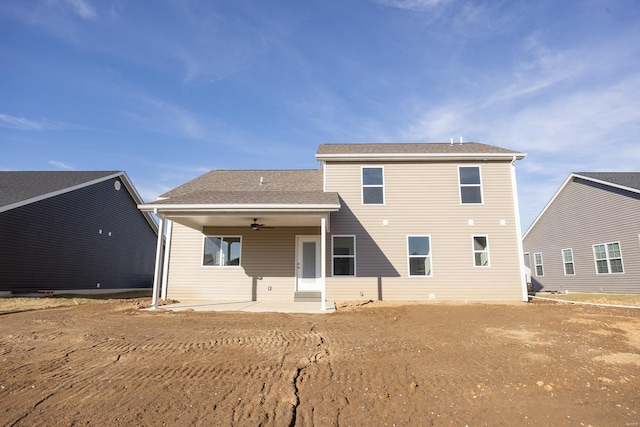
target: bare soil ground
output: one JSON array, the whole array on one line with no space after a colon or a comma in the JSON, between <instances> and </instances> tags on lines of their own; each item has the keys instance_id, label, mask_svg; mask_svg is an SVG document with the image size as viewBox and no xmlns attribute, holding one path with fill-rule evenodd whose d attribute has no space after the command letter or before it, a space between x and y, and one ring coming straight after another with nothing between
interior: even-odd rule
<instances>
[{"instance_id":1,"label":"bare soil ground","mask_svg":"<svg viewBox=\"0 0 640 427\"><path fill-rule=\"evenodd\" d=\"M341 307L337 313L318 315L146 311L139 308L149 301L136 298L0 315L0 424L9 426L150 425L243 425L288 426L297 425L384 426L499 425L640 426L640 310L540 302L513 304L415 304L397 305L380 303Z\"/></svg>"}]
</instances>

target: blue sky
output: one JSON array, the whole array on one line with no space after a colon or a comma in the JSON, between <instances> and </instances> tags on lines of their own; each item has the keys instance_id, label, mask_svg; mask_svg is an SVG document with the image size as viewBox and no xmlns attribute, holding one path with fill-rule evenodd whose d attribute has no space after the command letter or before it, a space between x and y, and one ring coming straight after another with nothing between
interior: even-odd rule
<instances>
[{"instance_id":1,"label":"blue sky","mask_svg":"<svg viewBox=\"0 0 640 427\"><path fill-rule=\"evenodd\" d=\"M485 143L528 153L517 165L523 233L571 171L640 171L640 3L636 0L471 1L459 0L153 0L0 0L0 170L125 170L144 199L151 202L158 195L212 169L271 169L318 168L314 153L319 143L372 142L446 142L452 138Z\"/></svg>"}]
</instances>

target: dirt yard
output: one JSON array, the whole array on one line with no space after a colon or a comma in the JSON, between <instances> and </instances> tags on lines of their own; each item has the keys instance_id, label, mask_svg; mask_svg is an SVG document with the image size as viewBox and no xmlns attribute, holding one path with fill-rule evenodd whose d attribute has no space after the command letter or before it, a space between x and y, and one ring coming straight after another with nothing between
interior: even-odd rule
<instances>
[{"instance_id":1,"label":"dirt yard","mask_svg":"<svg viewBox=\"0 0 640 427\"><path fill-rule=\"evenodd\" d=\"M335 314L308 315L145 311L139 308L148 300L121 300L99 304L90 304L0 315L0 424L10 426L54 425L131 426L221 425L230 426L388 426L495 425L640 426L640 310L595 307L543 302L512 304L426 304L394 305L378 303L340 308Z\"/></svg>"}]
</instances>

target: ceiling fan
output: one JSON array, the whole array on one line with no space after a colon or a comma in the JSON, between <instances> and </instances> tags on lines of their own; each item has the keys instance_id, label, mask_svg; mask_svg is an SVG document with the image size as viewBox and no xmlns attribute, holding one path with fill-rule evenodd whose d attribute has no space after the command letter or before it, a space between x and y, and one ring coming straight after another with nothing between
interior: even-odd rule
<instances>
[{"instance_id":1,"label":"ceiling fan","mask_svg":"<svg viewBox=\"0 0 640 427\"><path fill-rule=\"evenodd\" d=\"M255 231L258 231L263 228L274 228L272 227L268 227L263 224L259 224L257 218L254 218L252 224L250 224L251 229Z\"/></svg>"}]
</instances>

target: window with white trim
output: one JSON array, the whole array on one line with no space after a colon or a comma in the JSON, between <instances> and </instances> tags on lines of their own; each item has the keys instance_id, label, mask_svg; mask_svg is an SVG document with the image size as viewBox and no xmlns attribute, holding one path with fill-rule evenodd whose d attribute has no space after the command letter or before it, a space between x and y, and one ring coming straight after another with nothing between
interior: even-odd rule
<instances>
[{"instance_id":1,"label":"window with white trim","mask_svg":"<svg viewBox=\"0 0 640 427\"><path fill-rule=\"evenodd\" d=\"M362 204L384 204L384 169L381 167L362 167Z\"/></svg>"},{"instance_id":2,"label":"window with white trim","mask_svg":"<svg viewBox=\"0 0 640 427\"><path fill-rule=\"evenodd\" d=\"M202 266L224 267L225 266L239 266L241 258L241 237L237 236L204 236Z\"/></svg>"},{"instance_id":3,"label":"window with white trim","mask_svg":"<svg viewBox=\"0 0 640 427\"><path fill-rule=\"evenodd\" d=\"M540 277L544 276L543 262L542 255L541 253L534 253L534 265L536 276Z\"/></svg>"},{"instance_id":4,"label":"window with white trim","mask_svg":"<svg viewBox=\"0 0 640 427\"><path fill-rule=\"evenodd\" d=\"M459 166L458 170L459 172L460 200L461 204L482 204L483 200L482 194L481 171L479 166Z\"/></svg>"},{"instance_id":5,"label":"window with white trim","mask_svg":"<svg viewBox=\"0 0 640 427\"><path fill-rule=\"evenodd\" d=\"M609 274L624 273L621 250L619 242L610 242L612 243L599 244L593 245L594 260L596 264L596 270L597 274Z\"/></svg>"},{"instance_id":6,"label":"window with white trim","mask_svg":"<svg viewBox=\"0 0 640 427\"><path fill-rule=\"evenodd\" d=\"M332 236L332 276L356 276L356 255L355 236Z\"/></svg>"},{"instance_id":7,"label":"window with white trim","mask_svg":"<svg viewBox=\"0 0 640 427\"><path fill-rule=\"evenodd\" d=\"M430 236L407 236L409 276L425 276L429 277L432 276L431 248L430 245Z\"/></svg>"},{"instance_id":8,"label":"window with white trim","mask_svg":"<svg viewBox=\"0 0 640 427\"><path fill-rule=\"evenodd\" d=\"M567 275L575 275L575 269L573 257L573 252L571 248L567 248L569 249L562 249L562 254L564 270L564 274Z\"/></svg>"},{"instance_id":9,"label":"window with white trim","mask_svg":"<svg viewBox=\"0 0 640 427\"><path fill-rule=\"evenodd\" d=\"M488 236L473 236L473 245L474 261L474 265L478 267L489 267L489 255Z\"/></svg>"}]
</instances>

